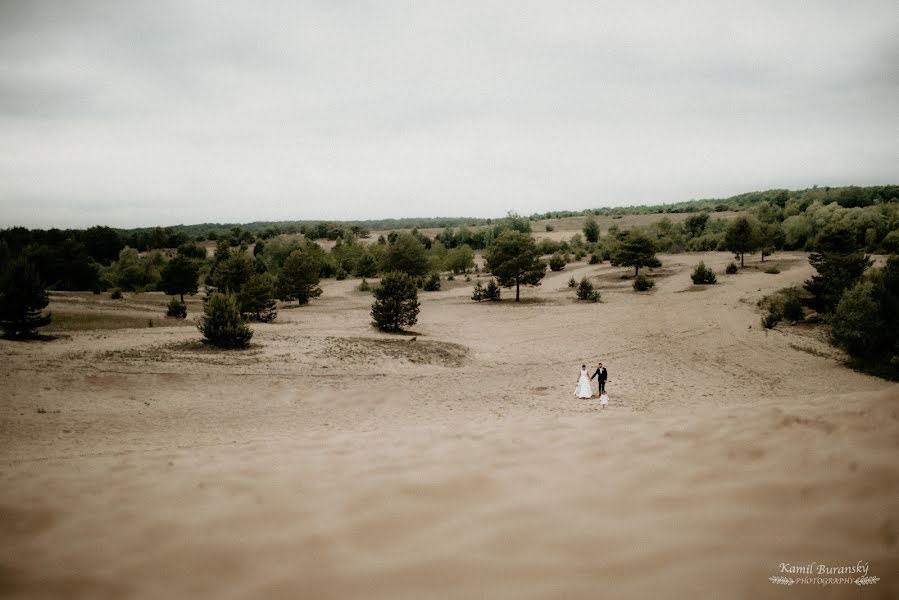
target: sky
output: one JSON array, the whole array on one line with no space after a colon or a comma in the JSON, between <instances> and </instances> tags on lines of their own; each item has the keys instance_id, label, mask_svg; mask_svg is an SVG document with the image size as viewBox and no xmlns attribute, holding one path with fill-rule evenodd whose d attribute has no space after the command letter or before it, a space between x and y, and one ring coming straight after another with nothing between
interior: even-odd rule
<instances>
[{"instance_id":1,"label":"sky","mask_svg":"<svg viewBox=\"0 0 899 600\"><path fill-rule=\"evenodd\" d=\"M398 217L465 216L484 217L721 197L759 189L899 183L899 12L894 1L566 1L293 1L277 2L147 1L111 2L0 0L0 227L84 227L99 224L121 227L268 220L353 220Z\"/></svg>"}]
</instances>

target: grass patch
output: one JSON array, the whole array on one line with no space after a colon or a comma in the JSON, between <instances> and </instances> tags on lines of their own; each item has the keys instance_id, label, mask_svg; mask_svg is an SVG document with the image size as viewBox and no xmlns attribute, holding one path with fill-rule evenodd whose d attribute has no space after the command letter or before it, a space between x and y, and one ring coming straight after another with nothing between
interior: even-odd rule
<instances>
[{"instance_id":1,"label":"grass patch","mask_svg":"<svg viewBox=\"0 0 899 600\"><path fill-rule=\"evenodd\" d=\"M52 312L52 321L44 330L50 332L96 330L129 329L134 328L147 328L148 320L146 316L115 314L117 313L97 312L92 311L80 313L66 313ZM185 323L172 320L165 320L165 325L180 325Z\"/></svg>"}]
</instances>

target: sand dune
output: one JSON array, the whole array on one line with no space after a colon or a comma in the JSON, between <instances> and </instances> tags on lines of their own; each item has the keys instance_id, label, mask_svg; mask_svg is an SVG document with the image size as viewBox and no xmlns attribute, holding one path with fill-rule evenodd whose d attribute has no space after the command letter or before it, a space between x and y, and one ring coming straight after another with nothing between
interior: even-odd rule
<instances>
[{"instance_id":1,"label":"sand dune","mask_svg":"<svg viewBox=\"0 0 899 600\"><path fill-rule=\"evenodd\" d=\"M547 276L540 288L523 291L523 303L474 304L467 284L424 295L416 337L379 335L368 324L369 295L355 291L356 281L325 281L323 297L307 307L282 309L277 323L255 326L254 347L241 353L207 351L189 326L75 331L49 343L0 343L0 448L2 452L0 595L26 598L648 598L791 598L896 597L899 593L899 386L849 370L812 328L761 329L756 301L763 295L802 281L811 274L804 254L775 255L779 276L752 269L697 290L689 283L688 270L701 259L721 272L729 254L663 256L655 291L635 295L623 269L579 263ZM782 563L814 563L832 565L868 563L875 585L775 585L768 580ZM610 368L610 409L572 397L580 364L601 360ZM600 304L577 303L566 283L570 276L592 276L603 295ZM159 318L159 299L149 294L126 310ZM54 296L51 309L75 310L77 301Z\"/></svg>"}]
</instances>

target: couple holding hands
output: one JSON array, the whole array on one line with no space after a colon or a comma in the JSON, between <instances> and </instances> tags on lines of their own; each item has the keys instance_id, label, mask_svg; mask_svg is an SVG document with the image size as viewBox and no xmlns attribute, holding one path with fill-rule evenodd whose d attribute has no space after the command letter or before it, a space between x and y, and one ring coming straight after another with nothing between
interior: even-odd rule
<instances>
[{"instance_id":1,"label":"couple holding hands","mask_svg":"<svg viewBox=\"0 0 899 600\"><path fill-rule=\"evenodd\" d=\"M608 405L608 396L605 390L605 385L608 379L608 372L601 362L599 362L595 371L591 377L589 374L586 365L582 365L581 372L577 384L575 394L577 398L593 398L592 383L592 378L597 378L600 406L602 408Z\"/></svg>"}]
</instances>

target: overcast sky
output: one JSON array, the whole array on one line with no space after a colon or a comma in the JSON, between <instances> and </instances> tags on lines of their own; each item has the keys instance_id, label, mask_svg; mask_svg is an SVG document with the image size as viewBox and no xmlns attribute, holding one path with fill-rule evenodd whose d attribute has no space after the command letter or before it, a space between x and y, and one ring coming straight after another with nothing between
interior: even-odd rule
<instances>
[{"instance_id":1,"label":"overcast sky","mask_svg":"<svg viewBox=\"0 0 899 600\"><path fill-rule=\"evenodd\" d=\"M899 51L896 1L736 2L471 1L115 2L0 0L0 224L36 227L136 226L293 219L357 219L414 216L485 216L718 197L772 187L899 183Z\"/></svg>"}]
</instances>

